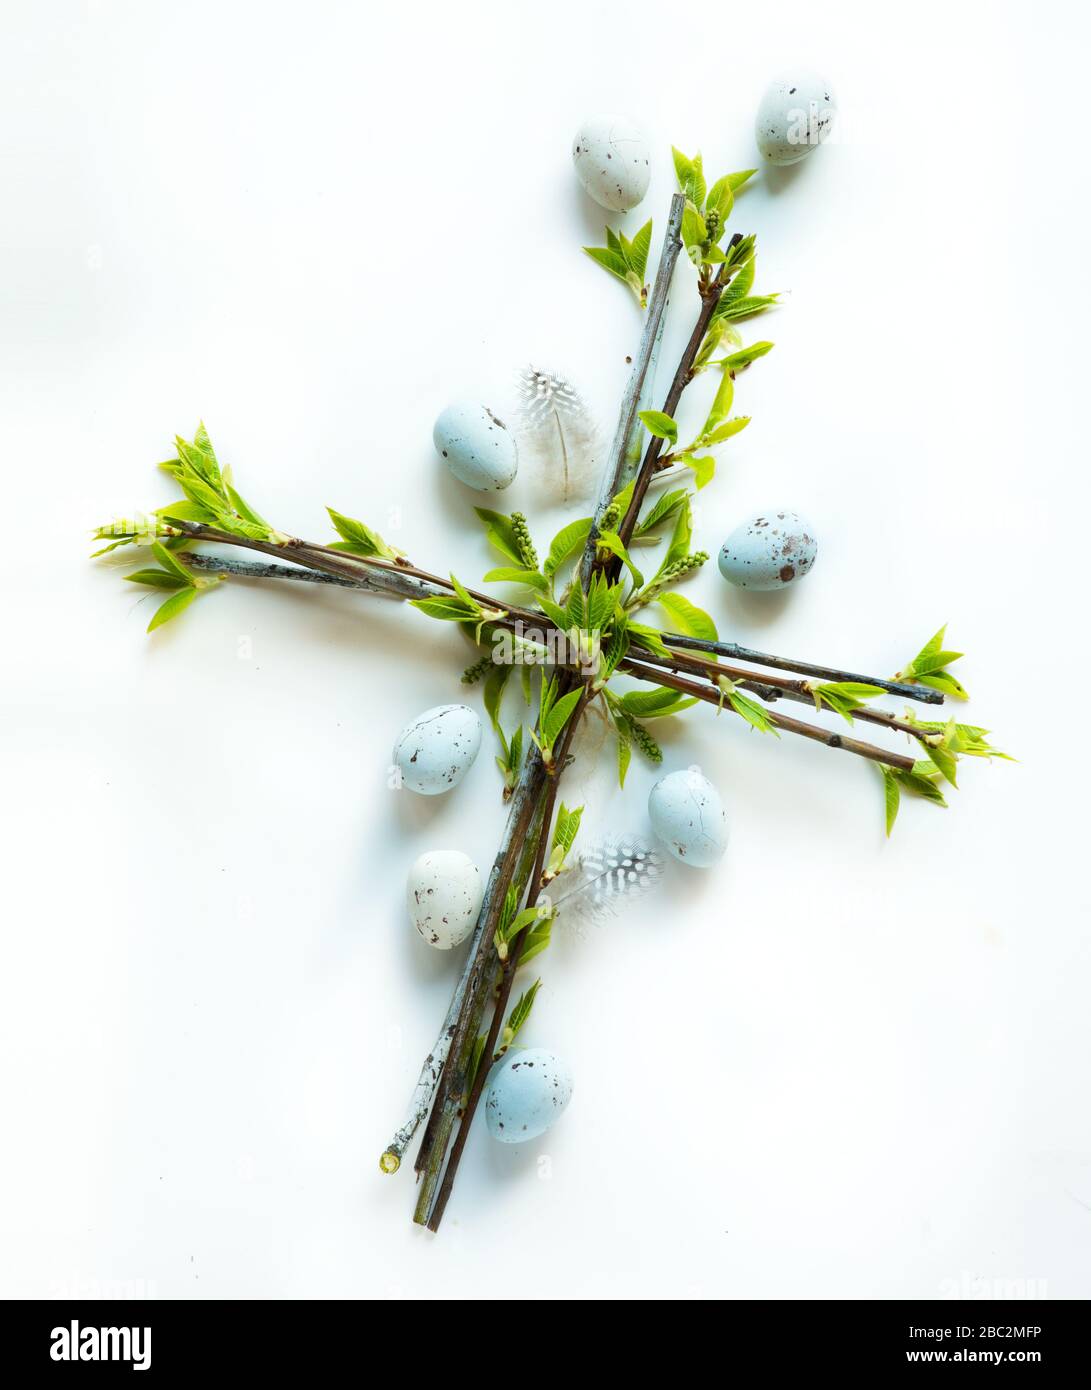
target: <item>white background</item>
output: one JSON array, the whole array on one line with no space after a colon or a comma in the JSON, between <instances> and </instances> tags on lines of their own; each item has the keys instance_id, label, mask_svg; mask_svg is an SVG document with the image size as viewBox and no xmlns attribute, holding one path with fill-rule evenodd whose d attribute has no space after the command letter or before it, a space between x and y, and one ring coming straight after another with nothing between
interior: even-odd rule
<instances>
[{"instance_id":1,"label":"white background","mask_svg":"<svg viewBox=\"0 0 1091 1390\"><path fill-rule=\"evenodd\" d=\"M916 5L898 16L872 4L679 9L665 4L6 4L0 46L4 596L0 1289L7 1294L448 1296L518 1288L519 1296L938 1296L980 1291L1091 1295L1085 735L1087 519L1086 11L1072 4ZM344 594L230 584L153 638L125 565L87 562L89 527L172 495L154 464L202 417L245 494L281 528L324 539L324 503L365 518L426 565L475 580L492 562L463 488L444 474L429 441L436 411L463 394L509 409L515 371L531 359L570 374L609 429L640 327L632 300L578 251L606 221L575 184L568 151L577 122L593 110L631 111L654 136L653 187L626 227L664 217L672 186L668 146L703 150L710 175L753 164L753 113L767 79L794 61L825 71L840 95L840 137L793 173L757 180L739 200L733 225L760 235L758 289L787 291L782 309L745 329L778 345L738 386L738 408L753 416L700 501L696 540L713 552L737 521L778 503L808 515L822 543L813 575L782 599L739 596L710 567L689 591L735 639L876 672L893 672L945 620L979 721L1019 763L968 763L948 812L910 801L887 843L878 774L850 757L695 710L663 733L667 769L700 762L728 804L733 842L715 872L671 870L664 893L624 923L551 949L527 1042L562 1052L577 1077L571 1109L545 1140L509 1151L475 1128L441 1236L411 1226L412 1172L384 1179L376 1164L443 1013L460 961L425 948L404 917L405 868L423 849L457 846L488 865L504 816L488 744L461 788L439 800L386 790L390 744L409 715L461 696L462 639L407 610ZM584 780L589 825L644 829L652 769L636 762L625 794L611 789L608 749L601 778ZM694 309L682 266L663 360L676 358ZM536 512L540 544L560 518Z\"/></svg>"}]
</instances>

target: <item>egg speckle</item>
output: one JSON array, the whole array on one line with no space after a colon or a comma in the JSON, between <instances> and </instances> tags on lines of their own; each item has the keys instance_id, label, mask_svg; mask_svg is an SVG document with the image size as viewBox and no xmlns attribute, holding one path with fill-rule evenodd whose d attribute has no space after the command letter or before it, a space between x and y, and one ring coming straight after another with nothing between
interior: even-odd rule
<instances>
[{"instance_id":1,"label":"egg speckle","mask_svg":"<svg viewBox=\"0 0 1091 1390\"><path fill-rule=\"evenodd\" d=\"M775 510L765 512L736 528L723 544L717 561L723 578L741 588L760 591L780 590L806 576L814 565L817 553L817 542L811 525L797 513L786 510Z\"/></svg>"},{"instance_id":2,"label":"egg speckle","mask_svg":"<svg viewBox=\"0 0 1091 1390\"><path fill-rule=\"evenodd\" d=\"M488 1083L485 1100L485 1115L490 1134L502 1143L519 1143L538 1137L549 1129L568 1105L573 1089L572 1078L565 1064L553 1053L544 1049L525 1049L508 1055L493 1071Z\"/></svg>"},{"instance_id":3,"label":"egg speckle","mask_svg":"<svg viewBox=\"0 0 1091 1390\"><path fill-rule=\"evenodd\" d=\"M437 949L447 950L459 945L472 931L481 907L483 888L480 872L472 860L461 851L437 850L422 854L412 865L407 879L407 905L411 921L422 938Z\"/></svg>"},{"instance_id":4,"label":"egg speckle","mask_svg":"<svg viewBox=\"0 0 1091 1390\"><path fill-rule=\"evenodd\" d=\"M402 787L423 795L434 795L446 792L459 783L476 758L481 742L481 723L477 714L464 704L435 706L418 716L400 734L393 749L393 762L399 773Z\"/></svg>"},{"instance_id":5,"label":"egg speckle","mask_svg":"<svg viewBox=\"0 0 1091 1390\"><path fill-rule=\"evenodd\" d=\"M759 106L755 126L758 149L765 162L779 166L795 164L811 154L829 135L837 113L831 86L816 74L800 71L769 84Z\"/></svg>"},{"instance_id":6,"label":"egg speckle","mask_svg":"<svg viewBox=\"0 0 1091 1390\"><path fill-rule=\"evenodd\" d=\"M433 439L436 450L456 478L473 489L485 492L503 490L511 484L518 470L518 451L515 439L504 423L487 407L475 402L461 401L449 405L434 422Z\"/></svg>"},{"instance_id":7,"label":"egg speckle","mask_svg":"<svg viewBox=\"0 0 1091 1390\"><path fill-rule=\"evenodd\" d=\"M675 858L692 867L705 868L717 863L727 849L728 833L726 814L716 788L695 767L667 774L655 784L649 796L649 814L654 831Z\"/></svg>"},{"instance_id":8,"label":"egg speckle","mask_svg":"<svg viewBox=\"0 0 1091 1390\"><path fill-rule=\"evenodd\" d=\"M611 211L627 211L639 204L647 191L650 179L650 146L644 133L630 118L617 115L594 115L582 123L573 141L572 157L576 174L585 191L601 206Z\"/></svg>"}]
</instances>

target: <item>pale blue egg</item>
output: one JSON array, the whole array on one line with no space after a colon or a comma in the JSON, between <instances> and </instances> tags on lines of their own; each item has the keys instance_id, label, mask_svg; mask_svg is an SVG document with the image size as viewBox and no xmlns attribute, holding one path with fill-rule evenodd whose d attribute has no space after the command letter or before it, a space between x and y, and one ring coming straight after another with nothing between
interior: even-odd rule
<instances>
[{"instance_id":1,"label":"pale blue egg","mask_svg":"<svg viewBox=\"0 0 1091 1390\"><path fill-rule=\"evenodd\" d=\"M755 122L756 141L763 160L773 165L784 166L798 163L812 153L831 133L836 114L835 100L829 83L817 74L798 70L771 83L764 93Z\"/></svg>"},{"instance_id":2,"label":"pale blue egg","mask_svg":"<svg viewBox=\"0 0 1091 1390\"><path fill-rule=\"evenodd\" d=\"M514 481L518 468L518 452L515 438L502 421L487 407L478 403L464 401L451 404L436 419L433 434L434 446L455 477L471 488L484 492L504 490Z\"/></svg>"},{"instance_id":3,"label":"pale blue egg","mask_svg":"<svg viewBox=\"0 0 1091 1390\"><path fill-rule=\"evenodd\" d=\"M722 858L728 842L727 817L717 790L695 767L667 774L654 785L649 796L649 815L654 831L675 858L687 865L700 868L710 867Z\"/></svg>"},{"instance_id":4,"label":"pale blue egg","mask_svg":"<svg viewBox=\"0 0 1091 1390\"><path fill-rule=\"evenodd\" d=\"M781 589L807 575L815 563L817 544L813 529L806 520L794 512L782 509L768 511L737 527L729 536L720 551L718 563L722 577L740 588L762 591Z\"/></svg>"},{"instance_id":5,"label":"pale blue egg","mask_svg":"<svg viewBox=\"0 0 1091 1390\"><path fill-rule=\"evenodd\" d=\"M464 705L453 704L434 707L422 713L401 732L393 750L393 762L399 773L402 786L421 795L434 795L446 792L459 783L476 758L481 742L481 721L475 711Z\"/></svg>"},{"instance_id":6,"label":"pale blue egg","mask_svg":"<svg viewBox=\"0 0 1091 1390\"><path fill-rule=\"evenodd\" d=\"M487 1125L492 1136L503 1143L519 1143L539 1137L551 1127L567 1107L572 1094L573 1082L567 1067L555 1054L544 1049L536 1048L510 1053L493 1070L485 1094L485 1110Z\"/></svg>"}]
</instances>

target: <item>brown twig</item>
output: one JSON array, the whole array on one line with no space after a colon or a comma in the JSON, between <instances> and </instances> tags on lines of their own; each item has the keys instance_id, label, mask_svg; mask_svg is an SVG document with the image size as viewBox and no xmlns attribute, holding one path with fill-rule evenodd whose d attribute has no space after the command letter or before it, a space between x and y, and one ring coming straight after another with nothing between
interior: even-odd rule
<instances>
[{"instance_id":1,"label":"brown twig","mask_svg":"<svg viewBox=\"0 0 1091 1390\"><path fill-rule=\"evenodd\" d=\"M680 360L663 406L663 412L673 418L685 389L693 379L693 366L702 345L721 295L729 282L724 277L724 266L714 279L701 285L701 309ZM658 459L665 441L654 435L649 442L643 462L635 480L633 492L625 515L618 528L618 533L623 544L628 545L636 525L640 509L652 478L657 470ZM741 234L734 234L728 246L736 245L742 239Z\"/></svg>"},{"instance_id":2,"label":"brown twig","mask_svg":"<svg viewBox=\"0 0 1091 1390\"><path fill-rule=\"evenodd\" d=\"M767 716L772 724L779 729L807 738L831 748L838 749L902 770L913 770L914 759L882 749L874 745L768 710ZM619 669L640 679L672 688L718 707L732 709L730 703L707 685L626 658L619 665Z\"/></svg>"},{"instance_id":3,"label":"brown twig","mask_svg":"<svg viewBox=\"0 0 1091 1390\"><path fill-rule=\"evenodd\" d=\"M528 930L524 930L504 963L494 1010L478 1069L473 1081L460 1122L459 1130L451 1149L444 1175L427 1220L428 1229L434 1232L438 1230L449 1199L470 1128L487 1079L501 1024L506 1011ZM527 906L535 901L543 886L543 876L559 782L565 765L576 726L588 702L588 693L585 688L578 707L564 730L556 761L556 772L550 779L545 798L544 809L533 868L529 880Z\"/></svg>"},{"instance_id":4,"label":"brown twig","mask_svg":"<svg viewBox=\"0 0 1091 1390\"><path fill-rule=\"evenodd\" d=\"M712 641L671 633L662 633L661 637L665 645L683 649L700 651L832 681L873 684L890 693L922 703L943 704L944 697L942 693L928 687L877 677L861 675L831 667L814 664L761 652L730 642Z\"/></svg>"},{"instance_id":5,"label":"brown twig","mask_svg":"<svg viewBox=\"0 0 1091 1390\"><path fill-rule=\"evenodd\" d=\"M727 677L740 687L768 702L781 698L804 704L813 709L820 708L814 694L814 688L809 682L763 673L759 677L749 670L698 656L673 653L667 658L634 645L633 650L639 652L639 659L646 664L705 677L714 682L722 675ZM887 711L862 706L852 710L853 718L908 734L923 743L934 741L938 736Z\"/></svg>"}]
</instances>

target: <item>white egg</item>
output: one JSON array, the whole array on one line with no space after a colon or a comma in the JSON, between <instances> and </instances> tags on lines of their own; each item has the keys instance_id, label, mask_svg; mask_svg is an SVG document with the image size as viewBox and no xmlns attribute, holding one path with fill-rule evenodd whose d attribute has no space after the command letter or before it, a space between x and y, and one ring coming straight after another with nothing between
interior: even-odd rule
<instances>
[{"instance_id":1,"label":"white egg","mask_svg":"<svg viewBox=\"0 0 1091 1390\"><path fill-rule=\"evenodd\" d=\"M449 405L435 421L433 433L434 446L454 476L469 487L483 492L504 490L514 481L518 468L518 452L515 438L502 421L487 407L476 402L462 401Z\"/></svg>"},{"instance_id":2,"label":"white egg","mask_svg":"<svg viewBox=\"0 0 1091 1390\"><path fill-rule=\"evenodd\" d=\"M407 879L407 905L411 921L424 940L438 949L447 950L459 945L472 932L481 907L483 888L480 872L472 860L461 851L437 850L422 854L412 865Z\"/></svg>"},{"instance_id":3,"label":"white egg","mask_svg":"<svg viewBox=\"0 0 1091 1390\"><path fill-rule=\"evenodd\" d=\"M755 133L759 152L765 162L779 166L792 165L804 159L828 137L834 121L836 110L832 89L826 81L814 73L799 71L770 83L760 103L755 124Z\"/></svg>"},{"instance_id":4,"label":"white egg","mask_svg":"<svg viewBox=\"0 0 1091 1390\"><path fill-rule=\"evenodd\" d=\"M486 1122L491 1135L502 1143L519 1143L536 1138L547 1131L564 1111L572 1095L573 1081L566 1065L554 1054L544 1049L525 1049L510 1054L493 1070L485 1097Z\"/></svg>"},{"instance_id":5,"label":"white egg","mask_svg":"<svg viewBox=\"0 0 1091 1390\"><path fill-rule=\"evenodd\" d=\"M718 791L695 767L667 774L655 784L649 796L649 814L654 831L675 858L690 866L704 868L715 864L724 855L728 838L727 818Z\"/></svg>"},{"instance_id":6,"label":"white egg","mask_svg":"<svg viewBox=\"0 0 1091 1390\"><path fill-rule=\"evenodd\" d=\"M647 191L650 179L650 145L643 131L628 117L607 114L589 117L581 125L574 138L572 156L576 174L585 191L601 206L613 211L627 211L639 204Z\"/></svg>"},{"instance_id":7,"label":"white egg","mask_svg":"<svg viewBox=\"0 0 1091 1390\"><path fill-rule=\"evenodd\" d=\"M402 786L423 795L434 795L447 792L460 781L476 758L481 742L481 722L477 714L464 704L435 706L418 716L400 734L393 751L393 763L399 772Z\"/></svg>"},{"instance_id":8,"label":"white egg","mask_svg":"<svg viewBox=\"0 0 1091 1390\"><path fill-rule=\"evenodd\" d=\"M768 591L782 589L806 576L813 566L817 555L817 543L812 526L800 515L785 508L768 511L737 527L723 544L717 561L722 576L737 587L760 591Z\"/></svg>"}]
</instances>

